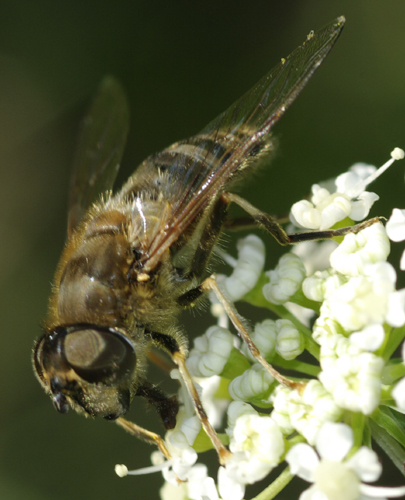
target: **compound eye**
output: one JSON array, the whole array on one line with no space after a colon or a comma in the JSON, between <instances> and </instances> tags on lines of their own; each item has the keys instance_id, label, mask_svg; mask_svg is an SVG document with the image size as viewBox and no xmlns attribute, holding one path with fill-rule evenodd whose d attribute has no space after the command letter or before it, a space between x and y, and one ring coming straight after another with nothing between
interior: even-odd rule
<instances>
[{"instance_id":1,"label":"compound eye","mask_svg":"<svg viewBox=\"0 0 405 500\"><path fill-rule=\"evenodd\" d=\"M93 326L81 329L79 327L68 329L63 344L63 351L66 360L73 370L83 379L90 383L101 383L112 386L118 385L125 379L131 376L135 369L136 363L136 356L134 348L127 338L119 332L113 329Z\"/></svg>"}]
</instances>

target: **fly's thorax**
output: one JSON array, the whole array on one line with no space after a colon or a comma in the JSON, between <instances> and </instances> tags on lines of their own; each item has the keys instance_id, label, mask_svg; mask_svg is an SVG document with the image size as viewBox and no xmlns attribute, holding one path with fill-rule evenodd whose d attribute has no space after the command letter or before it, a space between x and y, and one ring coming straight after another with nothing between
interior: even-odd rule
<instances>
[{"instance_id":1,"label":"fly's thorax","mask_svg":"<svg viewBox=\"0 0 405 500\"><path fill-rule=\"evenodd\" d=\"M131 203L129 211L130 215L127 231L128 239L132 247L140 254L146 254L158 232L164 231L165 215L168 209L167 203L161 195L156 199L151 199L146 196L136 196Z\"/></svg>"}]
</instances>

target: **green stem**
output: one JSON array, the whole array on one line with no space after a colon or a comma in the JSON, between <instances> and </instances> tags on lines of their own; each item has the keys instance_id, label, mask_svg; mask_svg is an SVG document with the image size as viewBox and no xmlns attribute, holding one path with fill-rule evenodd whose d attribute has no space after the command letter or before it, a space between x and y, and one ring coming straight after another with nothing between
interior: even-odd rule
<instances>
[{"instance_id":1,"label":"green stem","mask_svg":"<svg viewBox=\"0 0 405 500\"><path fill-rule=\"evenodd\" d=\"M382 373L382 378L383 384L390 385L399 379L405 376L405 366L401 359L397 359L389 361L391 362L385 366Z\"/></svg>"},{"instance_id":2,"label":"green stem","mask_svg":"<svg viewBox=\"0 0 405 500\"><path fill-rule=\"evenodd\" d=\"M351 453L349 454L351 455L361 447L363 443L363 435L366 418L362 413L351 413L351 426L353 430L354 436L354 445Z\"/></svg>"},{"instance_id":3,"label":"green stem","mask_svg":"<svg viewBox=\"0 0 405 500\"><path fill-rule=\"evenodd\" d=\"M272 500L279 492L283 490L292 479L294 477L291 473L288 467L283 470L283 471L273 482L258 495L251 500Z\"/></svg>"},{"instance_id":4,"label":"green stem","mask_svg":"<svg viewBox=\"0 0 405 500\"><path fill-rule=\"evenodd\" d=\"M400 328L395 328L390 331L387 343L386 343L382 357L387 361L395 351L404 339L405 337L405 325Z\"/></svg>"},{"instance_id":5,"label":"green stem","mask_svg":"<svg viewBox=\"0 0 405 500\"><path fill-rule=\"evenodd\" d=\"M317 377L321 370L319 366L317 366L297 360L288 360L290 361L285 360L279 356L276 356L273 361L274 365L279 366L283 368L288 369L308 375L312 377Z\"/></svg>"}]
</instances>

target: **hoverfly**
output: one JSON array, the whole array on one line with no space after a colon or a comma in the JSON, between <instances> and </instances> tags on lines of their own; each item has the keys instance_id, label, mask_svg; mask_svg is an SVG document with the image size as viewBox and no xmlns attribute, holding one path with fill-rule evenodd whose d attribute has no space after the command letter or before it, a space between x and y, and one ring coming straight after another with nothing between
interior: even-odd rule
<instances>
[{"instance_id":1,"label":"hoverfly","mask_svg":"<svg viewBox=\"0 0 405 500\"><path fill-rule=\"evenodd\" d=\"M83 126L74 163L68 221L68 239L57 269L43 336L36 342L33 354L34 371L59 412L64 413L71 407L83 414L113 420L137 437L158 445L164 455L169 456L161 437L122 418L136 395L145 398L156 407L166 429L174 428L178 406L176 398L169 397L148 381L146 373L147 355L150 347L157 347L169 354L179 369L203 426L223 463L230 452L222 445L207 418L186 365L188 339L177 323L180 312L195 305L208 290L214 290L240 334L256 358L283 384L292 384L262 358L233 307L222 294L213 276L208 276L207 267L218 239L224 228L233 226L227 217L228 207L233 201L245 210L254 225L262 226L283 245L344 234L353 228L287 235L275 218L262 212L240 197L228 191L234 181L251 171L262 156L272 150L271 129L297 96L330 51L341 33L345 20L342 16L319 31L308 36L306 41L266 75L249 91L199 133L146 159L116 195L111 192L126 141L129 119L128 106L123 90L115 80L107 78L103 81Z\"/></svg>"}]
</instances>

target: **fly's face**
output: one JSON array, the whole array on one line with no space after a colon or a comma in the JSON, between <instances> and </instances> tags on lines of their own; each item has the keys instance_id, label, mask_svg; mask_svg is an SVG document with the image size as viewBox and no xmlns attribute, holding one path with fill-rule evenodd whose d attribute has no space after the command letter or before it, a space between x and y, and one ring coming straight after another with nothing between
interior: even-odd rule
<instances>
[{"instance_id":1,"label":"fly's face","mask_svg":"<svg viewBox=\"0 0 405 500\"><path fill-rule=\"evenodd\" d=\"M111 328L104 328L94 325L77 325L70 327L58 327L43 336L36 345L34 353L34 365L40 381L51 397L55 407L59 412L64 413L68 412L69 405L92 416L99 416L113 420L126 413L129 408L131 398L133 394L133 381L137 366L137 358L133 345L124 334Z\"/></svg>"}]
</instances>

